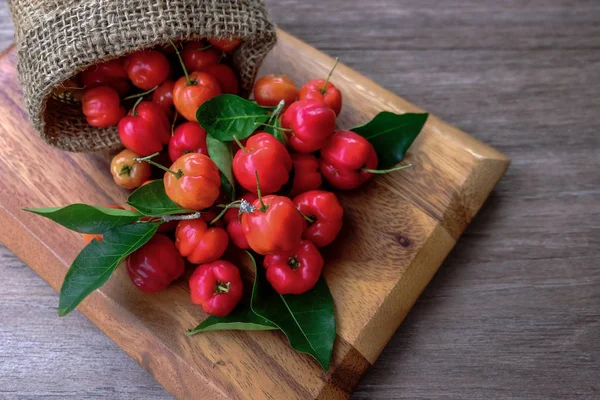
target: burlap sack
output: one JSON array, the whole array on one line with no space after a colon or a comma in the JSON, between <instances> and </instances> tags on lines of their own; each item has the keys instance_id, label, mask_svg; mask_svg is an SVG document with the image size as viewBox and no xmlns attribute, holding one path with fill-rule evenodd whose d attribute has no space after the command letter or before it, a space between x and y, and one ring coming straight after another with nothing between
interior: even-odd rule
<instances>
[{"instance_id":1,"label":"burlap sack","mask_svg":"<svg viewBox=\"0 0 600 400\"><path fill-rule=\"evenodd\" d=\"M275 29L269 18L262 0L9 0L15 31L19 59L18 70L24 93L26 108L34 126L49 144L68 151L95 151L120 147L117 128L101 129L92 127L85 121L80 104L50 95L64 81L90 65L146 48L168 43L169 38L174 41L210 37L240 37L243 42L233 55L233 63L240 75L241 92L250 92L259 66L276 41Z\"/></svg>"}]
</instances>

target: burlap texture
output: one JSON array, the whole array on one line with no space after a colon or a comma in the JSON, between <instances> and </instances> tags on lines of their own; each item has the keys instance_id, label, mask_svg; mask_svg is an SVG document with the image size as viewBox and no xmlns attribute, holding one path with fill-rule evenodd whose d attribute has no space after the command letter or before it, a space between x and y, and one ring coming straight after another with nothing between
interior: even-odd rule
<instances>
[{"instance_id":1,"label":"burlap texture","mask_svg":"<svg viewBox=\"0 0 600 400\"><path fill-rule=\"evenodd\" d=\"M207 38L239 37L244 41L233 55L234 66L240 75L241 92L250 93L258 69L264 58L276 42L275 28L269 19L263 0L8 0L14 24L19 59L18 70L24 93L26 108L33 124L45 141L54 146L69 151L93 151L117 148L120 144L116 128L101 129L90 126L85 120L80 104L51 96L53 90L80 71L100 61L105 61L142 49L167 44L169 39L174 41Z\"/></svg>"}]
</instances>

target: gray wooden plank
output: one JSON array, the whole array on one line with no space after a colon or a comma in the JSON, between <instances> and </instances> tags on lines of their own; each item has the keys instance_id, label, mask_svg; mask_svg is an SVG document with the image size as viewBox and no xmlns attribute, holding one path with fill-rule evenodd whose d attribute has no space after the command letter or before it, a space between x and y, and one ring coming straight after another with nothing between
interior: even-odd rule
<instances>
[{"instance_id":1,"label":"gray wooden plank","mask_svg":"<svg viewBox=\"0 0 600 400\"><path fill-rule=\"evenodd\" d=\"M466 0L441 2L437 0L380 0L358 1L330 0L326 1L268 0L273 19L281 26L295 33L310 43L324 50L343 49L428 49L520 49L525 50L545 48L552 49L566 48L595 49L600 47L600 27L597 16L600 12L600 3L594 0Z\"/></svg>"},{"instance_id":2,"label":"gray wooden plank","mask_svg":"<svg viewBox=\"0 0 600 400\"><path fill-rule=\"evenodd\" d=\"M13 27L12 22L9 16L8 6L6 0L1 0L0 3L0 51L1 51L8 47L12 43L13 39Z\"/></svg>"},{"instance_id":3,"label":"gray wooden plank","mask_svg":"<svg viewBox=\"0 0 600 400\"><path fill-rule=\"evenodd\" d=\"M348 1L268 0L273 17L282 28L336 57L388 88L511 156L513 162L507 173L355 393L353 399L478 399L501 398L528 399L600 398L600 390L600 196L600 133L600 88L600 3L594 0L463 0L450 2L394 0ZM168 393L78 312L63 320L56 317L57 294L4 247L0 249L0 398L169 398ZM0 48L12 41L4 2L0 1Z\"/></svg>"}]
</instances>

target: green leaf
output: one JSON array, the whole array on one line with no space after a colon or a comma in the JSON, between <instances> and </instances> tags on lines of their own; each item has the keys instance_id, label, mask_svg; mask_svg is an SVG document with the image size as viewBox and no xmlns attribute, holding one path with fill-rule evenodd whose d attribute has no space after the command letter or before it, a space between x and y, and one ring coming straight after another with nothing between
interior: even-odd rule
<instances>
[{"instance_id":1,"label":"green leaf","mask_svg":"<svg viewBox=\"0 0 600 400\"><path fill-rule=\"evenodd\" d=\"M259 316L252 311L249 305L240 306L226 317L220 317L210 316L192 330L187 330L185 334L192 335L202 332L221 330L274 330L278 329L269 321Z\"/></svg>"},{"instance_id":2,"label":"green leaf","mask_svg":"<svg viewBox=\"0 0 600 400\"><path fill-rule=\"evenodd\" d=\"M80 252L73 262L63 282L60 293L58 314L63 317L74 310L81 301L93 291L106 283L116 268L124 261L127 256L148 242L156 232L160 224L156 223L139 223L118 227L104 233L103 242L93 240Z\"/></svg>"},{"instance_id":3,"label":"green leaf","mask_svg":"<svg viewBox=\"0 0 600 400\"><path fill-rule=\"evenodd\" d=\"M244 139L251 135L257 128L259 123L264 123L270 118L267 110L255 103L235 95L225 94L215 97L203 103L198 109L196 115L198 123L205 129L210 136L221 141L233 141L234 134L240 140Z\"/></svg>"},{"instance_id":4,"label":"green leaf","mask_svg":"<svg viewBox=\"0 0 600 400\"><path fill-rule=\"evenodd\" d=\"M283 132L279 129L278 129L271 127L264 127L264 131L272 135L283 144L286 145L286 140L287 138ZM279 118L277 118L273 121L272 122L273 126L277 127L281 127L281 123Z\"/></svg>"},{"instance_id":5,"label":"green leaf","mask_svg":"<svg viewBox=\"0 0 600 400\"><path fill-rule=\"evenodd\" d=\"M32 212L47 218L71 230L82 233L103 233L114 228L132 223L141 218L142 214L133 211L81 204L72 204L64 207L42 208L25 208L24 211Z\"/></svg>"},{"instance_id":6,"label":"green leaf","mask_svg":"<svg viewBox=\"0 0 600 400\"><path fill-rule=\"evenodd\" d=\"M224 191L231 200L235 200L235 191L234 178L232 168L233 157L232 150L232 142L223 142L210 136L206 137L208 152L210 157L215 163L221 172L221 185Z\"/></svg>"},{"instance_id":7,"label":"green leaf","mask_svg":"<svg viewBox=\"0 0 600 400\"><path fill-rule=\"evenodd\" d=\"M366 138L374 147L377 153L379 160L378 169L387 169L394 166L403 159L406 152L422 129L427 119L429 114L425 113L421 114L395 114L391 112L384 111L376 115L372 120L365 124L356 127L351 130Z\"/></svg>"},{"instance_id":8,"label":"green leaf","mask_svg":"<svg viewBox=\"0 0 600 400\"><path fill-rule=\"evenodd\" d=\"M285 100L282 99L275 108L272 113L268 121L269 121L269 125L270 124L276 120L282 112L286 104L285 105Z\"/></svg>"},{"instance_id":9,"label":"green leaf","mask_svg":"<svg viewBox=\"0 0 600 400\"><path fill-rule=\"evenodd\" d=\"M155 180L148 184L142 186L129 195L128 200L128 204L133 207L141 213L147 216L158 216L178 214L192 213L196 211L182 208L171 200L167 195L164 188L164 184L163 180Z\"/></svg>"},{"instance_id":10,"label":"green leaf","mask_svg":"<svg viewBox=\"0 0 600 400\"><path fill-rule=\"evenodd\" d=\"M280 295L275 291L267 280L265 269L257 267L254 257L248 252L255 267L256 275L251 304L252 310L257 314L270 321L284 332L294 350L312 355L327 372L329 367L331 355L336 334L333 300L325 280L321 277L313 289L301 295Z\"/></svg>"}]
</instances>

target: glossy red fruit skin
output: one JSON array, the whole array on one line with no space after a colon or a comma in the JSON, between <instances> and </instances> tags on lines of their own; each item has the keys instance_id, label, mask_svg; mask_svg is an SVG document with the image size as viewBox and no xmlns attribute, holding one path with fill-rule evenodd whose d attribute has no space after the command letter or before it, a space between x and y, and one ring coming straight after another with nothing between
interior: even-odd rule
<instances>
[{"instance_id":1,"label":"glossy red fruit skin","mask_svg":"<svg viewBox=\"0 0 600 400\"><path fill-rule=\"evenodd\" d=\"M89 89L100 86L108 86L113 88L122 96L128 92L130 88L129 78L123 66L123 59L117 59L93 65L81 73L81 80L84 87Z\"/></svg>"},{"instance_id":2,"label":"glossy red fruit skin","mask_svg":"<svg viewBox=\"0 0 600 400\"><path fill-rule=\"evenodd\" d=\"M262 255L274 254L278 252L293 250L299 243L302 235L303 227L303 219L298 212L291 200L286 197L273 195L269 195L262 198L266 209L263 209L259 199L253 203L254 211L249 213L243 213L241 221L245 236L251 249Z\"/></svg>"},{"instance_id":3,"label":"glossy red fruit skin","mask_svg":"<svg viewBox=\"0 0 600 400\"><path fill-rule=\"evenodd\" d=\"M206 101L220 94L221 90L219 83L212 75L204 72L193 72L189 75L191 81L196 83L189 85L185 76L178 79L174 85L173 94L173 99L174 105L179 114L189 121L196 122L196 110Z\"/></svg>"},{"instance_id":4,"label":"glossy red fruit skin","mask_svg":"<svg viewBox=\"0 0 600 400\"><path fill-rule=\"evenodd\" d=\"M285 108L289 107L297 98L298 94L298 90L292 79L285 75L279 75L271 74L262 77L256 81L254 88L254 97L257 103L262 106L277 106L281 100L285 100Z\"/></svg>"},{"instance_id":5,"label":"glossy red fruit skin","mask_svg":"<svg viewBox=\"0 0 600 400\"><path fill-rule=\"evenodd\" d=\"M322 184L322 177L319 170L319 162L315 155L303 153L295 153L291 155L294 168L294 175L292 189L289 196L293 197L302 193L320 188Z\"/></svg>"},{"instance_id":6,"label":"glossy red fruit skin","mask_svg":"<svg viewBox=\"0 0 600 400\"><path fill-rule=\"evenodd\" d=\"M154 50L142 50L134 53L128 56L124 63L124 67L130 80L134 86L144 90L149 90L165 81L169 75L170 71L170 66L168 60L165 55L158 51Z\"/></svg>"},{"instance_id":7,"label":"glossy red fruit skin","mask_svg":"<svg viewBox=\"0 0 600 400\"><path fill-rule=\"evenodd\" d=\"M168 120L162 109L156 103L143 101L135 109L135 115L131 112L119 122L118 129L120 140L124 146L143 157L153 154L162 150L163 145L168 143L170 139L170 125Z\"/></svg>"},{"instance_id":8,"label":"glossy red fruit skin","mask_svg":"<svg viewBox=\"0 0 600 400\"><path fill-rule=\"evenodd\" d=\"M309 240L318 247L324 247L330 244L337 236L342 228L343 220L343 208L334 193L321 190L314 190L300 194L294 198L293 203L302 214L316 221L310 224L305 219L304 224L303 239Z\"/></svg>"},{"instance_id":9,"label":"glossy red fruit skin","mask_svg":"<svg viewBox=\"0 0 600 400\"><path fill-rule=\"evenodd\" d=\"M217 213L214 211L206 211L202 213L201 217L207 224L208 225L217 217ZM224 228L225 226L223 222L223 219L218 219L215 223L211 224L211 226L220 228ZM222 204L226 202L225 200L224 202L218 204Z\"/></svg>"},{"instance_id":10,"label":"glossy red fruit skin","mask_svg":"<svg viewBox=\"0 0 600 400\"><path fill-rule=\"evenodd\" d=\"M263 264L266 269L266 277L276 291L280 294L287 294L300 295L312 289L316 284L322 272L324 261L320 253L313 243L306 240L302 240L297 247L290 251L281 252L265 256Z\"/></svg>"},{"instance_id":11,"label":"glossy red fruit skin","mask_svg":"<svg viewBox=\"0 0 600 400\"><path fill-rule=\"evenodd\" d=\"M87 122L91 125L100 128L104 128L117 125L121 119L125 114L125 109L120 104L120 100L119 95L116 90L111 87L105 86L101 86L87 90L81 98L83 113L86 117Z\"/></svg>"},{"instance_id":12,"label":"glossy red fruit skin","mask_svg":"<svg viewBox=\"0 0 600 400\"><path fill-rule=\"evenodd\" d=\"M239 150L235 155L233 162L233 172L238 183L245 189L253 193L257 193L257 189L255 169L258 173L262 194L269 194L277 192L289 180L289 173L292 167L292 160L285 146L272 135L264 132L260 132L249 138L244 149Z\"/></svg>"},{"instance_id":13,"label":"glossy red fruit skin","mask_svg":"<svg viewBox=\"0 0 600 400\"><path fill-rule=\"evenodd\" d=\"M182 256L187 258L190 263L197 264L204 264L218 260L224 253L227 248L229 239L228 235L223 228L213 227L208 227L206 222L202 219L188 220L180 221L175 232L176 246Z\"/></svg>"},{"instance_id":14,"label":"glossy red fruit skin","mask_svg":"<svg viewBox=\"0 0 600 400\"><path fill-rule=\"evenodd\" d=\"M376 169L378 164L378 158L375 150L371 144L363 137L351 131L338 131L331 138L327 145L321 149L320 158L320 168L324 178L335 188L345 190L350 190L355 189L371 178L373 174L363 171L362 168L372 169Z\"/></svg>"},{"instance_id":15,"label":"glossy red fruit skin","mask_svg":"<svg viewBox=\"0 0 600 400\"><path fill-rule=\"evenodd\" d=\"M214 161L207 156L199 153L189 153L179 158L171 165L170 170L176 172L180 170L183 172L183 176L178 179L171 173L165 171L164 180L165 192L172 201L184 208L195 210L204 210L212 206L220 195L221 180L220 179L220 172Z\"/></svg>"},{"instance_id":16,"label":"glossy red fruit skin","mask_svg":"<svg viewBox=\"0 0 600 400\"><path fill-rule=\"evenodd\" d=\"M206 131L196 122L185 122L177 127L174 131L169 143L168 150L169 156L172 162L174 162L183 155L189 153L200 153L208 156L208 153L206 141Z\"/></svg>"},{"instance_id":17,"label":"glossy red fruit skin","mask_svg":"<svg viewBox=\"0 0 600 400\"><path fill-rule=\"evenodd\" d=\"M142 101L136 108L138 116L155 125L158 133L158 136L162 144L165 145L169 143L171 136L171 124L159 105L153 102Z\"/></svg>"},{"instance_id":18,"label":"glossy red fruit skin","mask_svg":"<svg viewBox=\"0 0 600 400\"><path fill-rule=\"evenodd\" d=\"M128 149L121 150L121 152L114 156L111 162L110 168L113 179L116 184L126 189L135 189L143 185L151 177L151 167L149 163L134 161L135 158L139 158L140 156Z\"/></svg>"},{"instance_id":19,"label":"glossy red fruit skin","mask_svg":"<svg viewBox=\"0 0 600 400\"><path fill-rule=\"evenodd\" d=\"M223 317L231 313L239 302L243 294L243 285L238 268L234 265L226 261L219 260L211 263L200 266L196 269L190 278L189 282L191 299L193 303L201 305L204 312L214 316ZM223 288L227 292L220 292L219 287Z\"/></svg>"},{"instance_id":20,"label":"glossy red fruit skin","mask_svg":"<svg viewBox=\"0 0 600 400\"><path fill-rule=\"evenodd\" d=\"M188 72L200 71L210 66L218 64L220 61L221 56L220 52L212 48L210 48L203 50L199 50L207 46L200 42L189 42L184 45L183 49L180 53L184 64Z\"/></svg>"},{"instance_id":21,"label":"glossy red fruit skin","mask_svg":"<svg viewBox=\"0 0 600 400\"><path fill-rule=\"evenodd\" d=\"M226 213L224 217L227 224L227 228L226 229L232 243L237 247L241 249L249 249L250 247L244 233L239 215L239 209L229 209ZM240 198L247 201L251 204L258 198L255 194L251 193L246 193Z\"/></svg>"},{"instance_id":22,"label":"glossy red fruit skin","mask_svg":"<svg viewBox=\"0 0 600 400\"><path fill-rule=\"evenodd\" d=\"M208 67L202 70L202 71L207 73L213 76L218 82L220 86L221 90L223 94L238 94L239 88L239 83L238 78L236 74L230 66L223 64L216 64Z\"/></svg>"},{"instance_id":23,"label":"glossy red fruit skin","mask_svg":"<svg viewBox=\"0 0 600 400\"><path fill-rule=\"evenodd\" d=\"M127 259L127 271L130 278L134 284L139 290L149 293L157 292L165 289L175 280L179 278L184 272L184 262L172 241L166 236L162 234L155 234L146 244L130 255Z\"/></svg>"},{"instance_id":24,"label":"glossy red fruit skin","mask_svg":"<svg viewBox=\"0 0 600 400\"><path fill-rule=\"evenodd\" d=\"M173 117L174 113L173 95L173 90L175 82L172 80L166 80L158 86L158 87L153 93L152 98L152 102L158 104L165 113L166 117L170 119Z\"/></svg>"},{"instance_id":25,"label":"glossy red fruit skin","mask_svg":"<svg viewBox=\"0 0 600 400\"><path fill-rule=\"evenodd\" d=\"M282 127L286 129L292 129L292 134L288 133L289 145L298 152L308 153L321 149L335 130L336 116L334 111L323 102L318 100L302 100L294 103L285 111L282 117Z\"/></svg>"},{"instance_id":26,"label":"glossy red fruit skin","mask_svg":"<svg viewBox=\"0 0 600 400\"><path fill-rule=\"evenodd\" d=\"M237 38L222 38L224 39L208 38L209 42L215 47L220 50L224 52L231 52L237 48L241 44L241 39Z\"/></svg>"},{"instance_id":27,"label":"glossy red fruit skin","mask_svg":"<svg viewBox=\"0 0 600 400\"><path fill-rule=\"evenodd\" d=\"M324 102L334 111L336 115L340 114L342 107L342 96L340 91L330 82L327 83L325 94L320 91L324 88L325 80L323 79L317 79L308 82L300 89L299 96L299 100L319 100Z\"/></svg>"}]
</instances>

